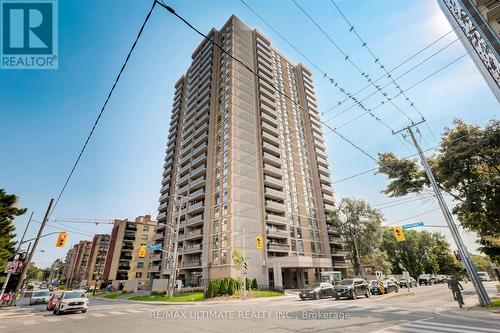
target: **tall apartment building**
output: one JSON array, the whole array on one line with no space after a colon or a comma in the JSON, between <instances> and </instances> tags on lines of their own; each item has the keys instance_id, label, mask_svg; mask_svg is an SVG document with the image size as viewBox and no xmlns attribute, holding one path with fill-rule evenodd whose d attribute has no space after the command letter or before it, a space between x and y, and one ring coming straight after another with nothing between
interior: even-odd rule
<instances>
[{"instance_id":1,"label":"tall apartment building","mask_svg":"<svg viewBox=\"0 0 500 333\"><path fill-rule=\"evenodd\" d=\"M73 247L74 251L73 255L74 257L73 264L70 269L69 276L66 284L70 287L78 287L82 286L87 285L87 274L86 276L87 265L89 261L91 247L92 243L89 241L81 241Z\"/></svg>"},{"instance_id":2,"label":"tall apartment building","mask_svg":"<svg viewBox=\"0 0 500 333\"><path fill-rule=\"evenodd\" d=\"M103 278L105 264L108 252L110 241L111 236L107 234L96 234L93 238L91 248L89 260L89 264L87 265L86 276L90 286L94 286L99 281Z\"/></svg>"},{"instance_id":3,"label":"tall apartment building","mask_svg":"<svg viewBox=\"0 0 500 333\"><path fill-rule=\"evenodd\" d=\"M191 66L176 84L163 175L155 243L168 248L169 238L179 222L179 277L188 285L196 285L211 279L226 277L239 277L241 273L232 267L232 254L234 249L240 249L248 259L248 277L257 279L259 284L290 287L298 287L319 279L320 271L333 269L343 271L348 267L340 240L334 230L327 227L327 216L333 209L333 194L327 157L311 73L303 64L296 65L271 46L270 40L256 30L252 30L233 15L220 30L212 29L207 36L265 79L259 79L246 68L226 55L204 39L193 53ZM152 257L152 278L168 278L171 271L170 262L164 252L156 251ZM190 197L187 206L180 209L175 196ZM265 238L265 246L262 250L256 246L257 235ZM275 91L272 85L291 98L293 102Z\"/></svg>"},{"instance_id":4,"label":"tall apartment building","mask_svg":"<svg viewBox=\"0 0 500 333\"><path fill-rule=\"evenodd\" d=\"M154 228L157 222L152 220L150 215L136 217L135 221L121 220L115 220L113 226L109 243L109 247L104 267L103 276L103 280L114 284L117 289L120 285L124 285L128 281L137 281L138 285L145 285L149 283L148 269L149 265L149 253L143 258L138 258L138 253L140 245L148 245L152 244L154 235Z\"/></svg>"},{"instance_id":5,"label":"tall apartment building","mask_svg":"<svg viewBox=\"0 0 500 333\"><path fill-rule=\"evenodd\" d=\"M497 99L500 103L500 0L438 0L440 7L471 57Z\"/></svg>"},{"instance_id":6,"label":"tall apartment building","mask_svg":"<svg viewBox=\"0 0 500 333\"><path fill-rule=\"evenodd\" d=\"M75 259L76 259L75 254L77 252L78 244L74 245L69 249L66 255L64 266L61 279L68 283L71 274Z\"/></svg>"}]
</instances>

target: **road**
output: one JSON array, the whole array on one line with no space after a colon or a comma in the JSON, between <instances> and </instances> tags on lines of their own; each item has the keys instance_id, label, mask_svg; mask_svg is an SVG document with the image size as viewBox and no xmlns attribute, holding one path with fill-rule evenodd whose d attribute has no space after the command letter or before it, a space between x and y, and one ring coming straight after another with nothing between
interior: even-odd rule
<instances>
[{"instance_id":1,"label":"road","mask_svg":"<svg viewBox=\"0 0 500 333\"><path fill-rule=\"evenodd\" d=\"M277 298L227 302L166 305L157 305L91 298L89 311L85 314L71 314L56 316L45 310L43 305L30 307L22 305L13 311L0 311L0 332L22 332L110 332L192 332L198 330L205 332L370 332L378 333L387 332L410 332L414 333L435 332L467 333L471 332L488 333L499 332L500 322L500 315L481 310L459 309L446 285L414 287L410 293L403 289L398 293L367 298L361 297L356 300L338 300L329 299L301 301L293 294ZM472 286L468 283L464 299L468 306L477 303L476 298L472 293ZM485 285L492 296L496 293L495 282L490 282Z\"/></svg>"}]
</instances>

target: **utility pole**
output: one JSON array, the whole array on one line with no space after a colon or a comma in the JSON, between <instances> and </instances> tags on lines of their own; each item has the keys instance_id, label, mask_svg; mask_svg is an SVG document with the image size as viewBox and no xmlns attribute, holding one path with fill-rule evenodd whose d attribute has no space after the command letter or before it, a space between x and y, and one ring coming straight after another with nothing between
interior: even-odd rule
<instances>
[{"instance_id":1,"label":"utility pole","mask_svg":"<svg viewBox=\"0 0 500 333\"><path fill-rule=\"evenodd\" d=\"M38 232L36 239L34 241L33 247L25 263L25 265L20 277L13 296L11 305L15 306L17 300L17 296L21 289L24 283L24 281L29 265L36 250L36 248L41 237L45 226L48 220L48 217L52 207L54 201L53 197L49 203L48 207L41 225Z\"/></svg>"},{"instance_id":2,"label":"utility pole","mask_svg":"<svg viewBox=\"0 0 500 333\"><path fill-rule=\"evenodd\" d=\"M15 252L13 260L15 261L18 259L18 255L20 251L23 241L33 216L33 212L31 212L29 219L25 228L23 234ZM3 284L2 288L0 292L0 299L2 298L4 294L11 275L13 273L8 273Z\"/></svg>"},{"instance_id":3,"label":"utility pole","mask_svg":"<svg viewBox=\"0 0 500 333\"><path fill-rule=\"evenodd\" d=\"M413 132L412 128L424 122L424 120L406 127L399 131L393 133L394 135L407 130L417 150L420 159L434 192L449 229L456 244L458 251L462 257L464 265L472 281L481 305L486 305L491 303L490 299L478 275L475 267L472 262L471 258L463 241L459 233L458 228L455 223L438 185L431 169L420 146L417 141Z\"/></svg>"}]
</instances>

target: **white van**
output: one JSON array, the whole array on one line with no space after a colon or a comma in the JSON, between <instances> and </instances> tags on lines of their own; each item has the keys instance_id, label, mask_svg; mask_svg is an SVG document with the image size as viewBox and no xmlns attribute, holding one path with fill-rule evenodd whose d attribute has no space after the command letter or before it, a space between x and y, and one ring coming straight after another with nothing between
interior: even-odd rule
<instances>
[{"instance_id":1,"label":"white van","mask_svg":"<svg viewBox=\"0 0 500 333\"><path fill-rule=\"evenodd\" d=\"M486 271L478 271L478 275L481 281L490 281L491 279L489 275Z\"/></svg>"}]
</instances>

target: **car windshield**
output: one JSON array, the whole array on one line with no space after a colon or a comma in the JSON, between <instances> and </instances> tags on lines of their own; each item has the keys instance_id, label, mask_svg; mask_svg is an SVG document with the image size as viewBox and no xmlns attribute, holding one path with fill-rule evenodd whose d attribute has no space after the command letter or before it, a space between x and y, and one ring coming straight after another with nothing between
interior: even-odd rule
<instances>
[{"instance_id":1,"label":"car windshield","mask_svg":"<svg viewBox=\"0 0 500 333\"><path fill-rule=\"evenodd\" d=\"M67 292L65 293L63 298L65 299L78 298L85 298L86 296L85 292L78 291L75 291L71 292Z\"/></svg>"},{"instance_id":2,"label":"car windshield","mask_svg":"<svg viewBox=\"0 0 500 333\"><path fill-rule=\"evenodd\" d=\"M478 272L478 275L481 276L486 276L486 272Z\"/></svg>"},{"instance_id":3,"label":"car windshield","mask_svg":"<svg viewBox=\"0 0 500 333\"><path fill-rule=\"evenodd\" d=\"M46 291L37 291L33 292L33 296L36 297L49 296L49 292L48 290Z\"/></svg>"},{"instance_id":4,"label":"car windshield","mask_svg":"<svg viewBox=\"0 0 500 333\"><path fill-rule=\"evenodd\" d=\"M342 280L339 284L342 285L351 285L353 284L353 280L351 279L346 279Z\"/></svg>"}]
</instances>

